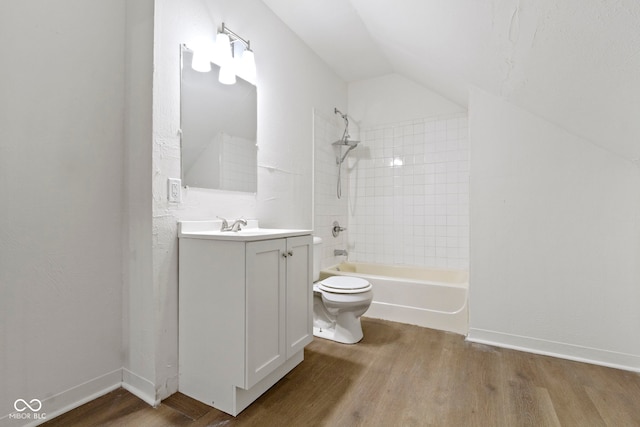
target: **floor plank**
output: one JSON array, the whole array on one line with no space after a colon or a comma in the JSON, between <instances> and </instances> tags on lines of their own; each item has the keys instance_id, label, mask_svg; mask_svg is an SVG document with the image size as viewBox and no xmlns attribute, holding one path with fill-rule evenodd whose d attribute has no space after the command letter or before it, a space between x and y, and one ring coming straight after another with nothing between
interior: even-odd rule
<instances>
[{"instance_id":1,"label":"floor plank","mask_svg":"<svg viewBox=\"0 0 640 427\"><path fill-rule=\"evenodd\" d=\"M305 349L305 361L235 418L178 393L168 398L157 408L152 408L124 390L117 390L48 422L46 426L220 426L480 426L640 426L640 375L635 373L467 342L460 335L375 319L363 319L364 340L355 345L344 345L317 338Z\"/></svg>"},{"instance_id":2,"label":"floor plank","mask_svg":"<svg viewBox=\"0 0 640 427\"><path fill-rule=\"evenodd\" d=\"M193 421L199 419L212 409L210 406L186 396L181 393L176 393L165 400L161 403L184 415Z\"/></svg>"}]
</instances>

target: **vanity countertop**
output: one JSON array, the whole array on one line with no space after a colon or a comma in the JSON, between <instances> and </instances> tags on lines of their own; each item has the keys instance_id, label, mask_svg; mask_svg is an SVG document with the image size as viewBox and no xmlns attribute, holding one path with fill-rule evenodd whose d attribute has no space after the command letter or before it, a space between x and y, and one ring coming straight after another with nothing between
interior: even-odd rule
<instances>
[{"instance_id":1,"label":"vanity countertop","mask_svg":"<svg viewBox=\"0 0 640 427\"><path fill-rule=\"evenodd\" d=\"M278 229L258 228L258 220L247 220L247 226L242 227L241 231L220 231L222 220L212 220L208 221L178 221L178 238L184 238L205 239L235 241L256 241L307 235L313 234L311 230L289 229Z\"/></svg>"}]
</instances>

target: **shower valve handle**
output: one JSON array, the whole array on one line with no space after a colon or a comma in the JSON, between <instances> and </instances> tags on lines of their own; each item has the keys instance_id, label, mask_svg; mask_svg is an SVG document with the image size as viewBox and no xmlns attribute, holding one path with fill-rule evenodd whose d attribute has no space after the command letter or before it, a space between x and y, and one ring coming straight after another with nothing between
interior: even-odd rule
<instances>
[{"instance_id":1,"label":"shower valve handle","mask_svg":"<svg viewBox=\"0 0 640 427\"><path fill-rule=\"evenodd\" d=\"M334 221L333 224L332 233L333 237L338 237L339 233L346 230L346 227L341 227L338 222L339 221Z\"/></svg>"}]
</instances>

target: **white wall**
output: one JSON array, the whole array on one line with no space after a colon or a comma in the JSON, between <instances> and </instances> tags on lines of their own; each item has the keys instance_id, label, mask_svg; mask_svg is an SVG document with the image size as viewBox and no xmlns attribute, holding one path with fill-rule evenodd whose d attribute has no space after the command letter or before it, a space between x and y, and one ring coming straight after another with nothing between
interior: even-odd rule
<instances>
[{"instance_id":1,"label":"white wall","mask_svg":"<svg viewBox=\"0 0 640 427\"><path fill-rule=\"evenodd\" d=\"M153 65L154 0L127 0L126 21L126 72L124 177L125 207L125 227L123 239L123 260L124 276L123 299L123 386L152 405L156 402L155 383L154 316L153 301L152 250L152 191L151 186L152 170L151 165L152 143L152 87Z\"/></svg>"},{"instance_id":2,"label":"white wall","mask_svg":"<svg viewBox=\"0 0 640 427\"><path fill-rule=\"evenodd\" d=\"M435 92L407 78L397 74L390 74L385 76L349 83L349 114L358 124L362 128L368 128L429 117L466 112L466 109Z\"/></svg>"},{"instance_id":3,"label":"white wall","mask_svg":"<svg viewBox=\"0 0 640 427\"><path fill-rule=\"evenodd\" d=\"M155 380L157 397L165 397L177 390L177 219L209 219L215 216L257 218L267 227L312 228L312 111L315 106L329 112L336 105L346 105L347 86L323 63L259 0L195 0L181 1L157 0L155 14L155 59L153 117L153 265L154 294L148 297L154 299L156 372ZM258 101L258 195L191 188L183 192L183 204L169 204L166 197L167 177L180 177L179 128L179 47L182 42L192 46L200 36L213 39L222 22L240 35L250 40L256 57ZM150 343L139 352L146 352L154 343Z\"/></svg>"},{"instance_id":4,"label":"white wall","mask_svg":"<svg viewBox=\"0 0 640 427\"><path fill-rule=\"evenodd\" d=\"M636 370L640 370L640 311L637 306L640 299L640 172L638 165L500 99L479 90L472 90L470 102L471 169L471 229L470 340L490 343Z\"/></svg>"},{"instance_id":5,"label":"white wall","mask_svg":"<svg viewBox=\"0 0 640 427\"><path fill-rule=\"evenodd\" d=\"M125 48L125 0L105 0L83 1L62 0L54 2L30 0L0 3L0 56L4 58L0 79L0 196L3 202L0 211L0 407L0 425L17 425L3 416L13 412L13 403L17 398L42 400L42 413L52 414L82 399L120 384L123 364L122 335L122 315L123 155Z\"/></svg>"}]
</instances>

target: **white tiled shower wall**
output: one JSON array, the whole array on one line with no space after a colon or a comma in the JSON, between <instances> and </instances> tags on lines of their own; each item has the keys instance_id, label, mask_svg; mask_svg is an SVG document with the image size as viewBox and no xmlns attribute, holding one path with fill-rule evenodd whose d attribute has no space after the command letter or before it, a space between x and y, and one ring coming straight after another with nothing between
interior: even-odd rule
<instances>
[{"instance_id":1,"label":"white tiled shower wall","mask_svg":"<svg viewBox=\"0 0 640 427\"><path fill-rule=\"evenodd\" d=\"M469 262L469 164L468 121L465 113L361 129L361 143L355 151L360 150L361 154L350 159L349 190L349 259L353 261L467 269Z\"/></svg>"}]
</instances>

